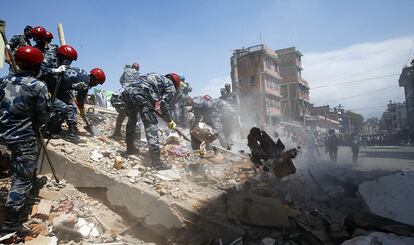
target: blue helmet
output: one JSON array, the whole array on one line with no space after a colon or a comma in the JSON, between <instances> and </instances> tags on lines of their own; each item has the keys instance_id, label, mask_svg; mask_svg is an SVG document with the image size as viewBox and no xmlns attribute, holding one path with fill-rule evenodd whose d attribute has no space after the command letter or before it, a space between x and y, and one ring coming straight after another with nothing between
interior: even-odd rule
<instances>
[{"instance_id":1,"label":"blue helmet","mask_svg":"<svg viewBox=\"0 0 414 245\"><path fill-rule=\"evenodd\" d=\"M185 81L185 77L184 74L180 74L180 80L184 82Z\"/></svg>"}]
</instances>

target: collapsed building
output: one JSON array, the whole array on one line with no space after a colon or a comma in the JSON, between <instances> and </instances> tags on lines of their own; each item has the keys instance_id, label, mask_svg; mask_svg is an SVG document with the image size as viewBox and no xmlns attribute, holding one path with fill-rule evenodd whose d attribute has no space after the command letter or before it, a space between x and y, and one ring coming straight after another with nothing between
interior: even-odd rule
<instances>
[{"instance_id":1,"label":"collapsed building","mask_svg":"<svg viewBox=\"0 0 414 245\"><path fill-rule=\"evenodd\" d=\"M40 229L33 241L47 239L43 244L145 244L152 242L158 244L363 244L355 241L388 241L394 243L409 244L413 242L414 220L409 214L412 188L407 188L407 179L412 179L414 175L385 172L368 173L354 170L346 166L334 166L328 162L321 161L316 164L309 164L306 148L302 146L295 161L296 173L283 176L277 176L252 163L247 150L236 153L217 147L201 157L198 151L192 151L190 145L177 135L161 128L162 155L172 166L171 170L154 171L147 164L147 156L122 155L126 147L124 140L116 141L110 138L116 113L104 109L96 108L87 113L88 119L98 126L103 135L92 137L84 130L80 131L86 143L76 145L60 139L52 139L49 144L49 152L59 183L52 179L51 170L47 161L43 159L41 173L49 175L49 180L41 192L41 198L30 219L33 230ZM408 204L399 206L398 211L388 209L397 205L396 201ZM146 152L146 141L140 140L141 152ZM384 189L384 184L390 188L398 186L398 191ZM394 200L382 192L394 193L390 196L400 196Z\"/></svg>"}]
</instances>

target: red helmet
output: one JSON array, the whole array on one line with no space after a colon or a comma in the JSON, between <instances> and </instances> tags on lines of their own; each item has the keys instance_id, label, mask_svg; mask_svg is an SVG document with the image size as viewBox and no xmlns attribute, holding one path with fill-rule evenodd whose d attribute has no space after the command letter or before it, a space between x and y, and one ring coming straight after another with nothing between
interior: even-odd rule
<instances>
[{"instance_id":1,"label":"red helmet","mask_svg":"<svg viewBox=\"0 0 414 245\"><path fill-rule=\"evenodd\" d=\"M57 54L65 57L71 60L77 60L78 55L76 50L72 47L68 45L63 45L59 47L57 51Z\"/></svg>"},{"instance_id":2,"label":"red helmet","mask_svg":"<svg viewBox=\"0 0 414 245\"><path fill-rule=\"evenodd\" d=\"M140 67L138 63L133 63L131 67L139 71Z\"/></svg>"},{"instance_id":3,"label":"red helmet","mask_svg":"<svg viewBox=\"0 0 414 245\"><path fill-rule=\"evenodd\" d=\"M28 46L22 46L24 47L19 47L15 52L14 54L16 63L20 66L23 67L31 67L36 65L42 62L44 58L43 53L38 49L34 47Z\"/></svg>"},{"instance_id":4,"label":"red helmet","mask_svg":"<svg viewBox=\"0 0 414 245\"><path fill-rule=\"evenodd\" d=\"M180 86L181 80L179 75L175 73L170 73L165 76L170 79L173 82L176 89Z\"/></svg>"},{"instance_id":5,"label":"red helmet","mask_svg":"<svg viewBox=\"0 0 414 245\"><path fill-rule=\"evenodd\" d=\"M45 28L40 26L37 26L33 28L31 32L32 36L34 40L44 40L46 36L46 30Z\"/></svg>"},{"instance_id":6,"label":"red helmet","mask_svg":"<svg viewBox=\"0 0 414 245\"><path fill-rule=\"evenodd\" d=\"M51 32L47 31L46 32L45 40L50 43L53 38L53 34Z\"/></svg>"},{"instance_id":7,"label":"red helmet","mask_svg":"<svg viewBox=\"0 0 414 245\"><path fill-rule=\"evenodd\" d=\"M95 68L91 70L90 73L92 75L96 78L97 82L102 85L106 79L106 76L103 70L99 68Z\"/></svg>"},{"instance_id":8,"label":"red helmet","mask_svg":"<svg viewBox=\"0 0 414 245\"><path fill-rule=\"evenodd\" d=\"M205 95L201 97L203 98L203 99L208 101L212 99L213 98L209 95Z\"/></svg>"}]
</instances>

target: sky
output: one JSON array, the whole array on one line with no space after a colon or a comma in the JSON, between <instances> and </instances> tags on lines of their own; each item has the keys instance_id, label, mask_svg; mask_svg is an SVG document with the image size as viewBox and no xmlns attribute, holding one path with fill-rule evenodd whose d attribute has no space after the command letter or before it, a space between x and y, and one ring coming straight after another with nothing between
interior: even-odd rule
<instances>
[{"instance_id":1,"label":"sky","mask_svg":"<svg viewBox=\"0 0 414 245\"><path fill-rule=\"evenodd\" d=\"M280 0L260 0L256 1L240 0L147 1L129 0L74 0L70 1L56 0L33 1L14 0L1 5L6 7L0 18L7 22L6 32L9 38L14 34L21 33L26 24L43 26L54 34L57 43L57 26L59 22L63 23L67 43L77 49L79 57L73 65L89 70L95 67L101 67L107 74L107 80L101 88L114 91L120 88L119 80L125 64L140 63L142 73L152 72L163 73L175 72L184 74L193 87L192 95L209 94L217 97L220 87L230 80L230 58L234 49L263 43L274 49L294 46L303 53L303 76L311 86L310 101L316 105L328 104L333 105L342 104L347 108L363 114L365 118L373 116L380 116L389 100L404 101L403 89L398 88L398 76L392 76L344 85L332 85L337 83L401 73L401 68L414 53L410 52L414 37L414 30L412 26L412 14L414 10L414 1L391 1L369 0L364 1ZM0 75L6 75L8 68L2 68ZM354 96L363 93L370 93L365 96Z\"/></svg>"}]
</instances>

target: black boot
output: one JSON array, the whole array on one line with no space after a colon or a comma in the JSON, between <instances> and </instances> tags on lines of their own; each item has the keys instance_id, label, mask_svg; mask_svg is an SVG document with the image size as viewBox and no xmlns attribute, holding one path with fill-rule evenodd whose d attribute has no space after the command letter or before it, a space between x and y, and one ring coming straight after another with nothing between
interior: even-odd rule
<instances>
[{"instance_id":1,"label":"black boot","mask_svg":"<svg viewBox=\"0 0 414 245\"><path fill-rule=\"evenodd\" d=\"M152 167L156 169L157 170L164 170L171 169L171 166L168 165L161 160L160 155L160 151L151 151L150 154L152 163Z\"/></svg>"},{"instance_id":2,"label":"black boot","mask_svg":"<svg viewBox=\"0 0 414 245\"><path fill-rule=\"evenodd\" d=\"M65 138L65 140L76 144L80 143L84 143L83 142L79 137L77 133L77 129L76 124L70 124L72 125L68 125L68 132Z\"/></svg>"},{"instance_id":3,"label":"black boot","mask_svg":"<svg viewBox=\"0 0 414 245\"><path fill-rule=\"evenodd\" d=\"M129 155L134 155L139 153L139 149L137 147L136 149L135 142L135 137L132 137L128 138L126 143L127 145L127 149L126 154Z\"/></svg>"}]
</instances>

